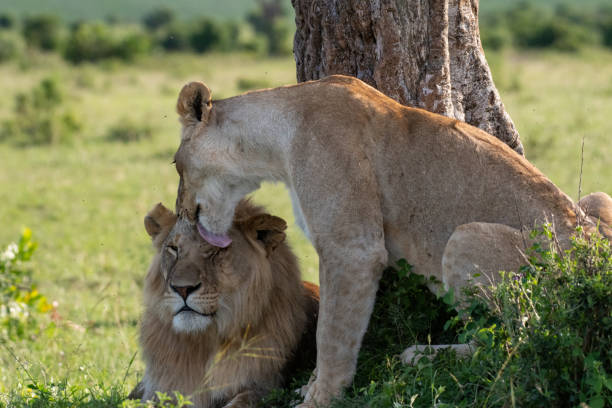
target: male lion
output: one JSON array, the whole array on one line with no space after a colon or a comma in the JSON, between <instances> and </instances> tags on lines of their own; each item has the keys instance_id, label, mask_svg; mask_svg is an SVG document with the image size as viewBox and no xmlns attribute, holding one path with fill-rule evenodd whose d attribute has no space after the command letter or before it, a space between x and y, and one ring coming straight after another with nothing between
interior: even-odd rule
<instances>
[{"instance_id":1,"label":"male lion","mask_svg":"<svg viewBox=\"0 0 612 408\"><path fill-rule=\"evenodd\" d=\"M314 334L318 304L317 286L301 282L295 256L284 241L286 224L282 219L263 213L261 209L243 201L238 205L234 222L228 233L234 241L230 248L222 249L208 244L199 236L193 224L182 221L160 203L145 217L145 226L157 251L145 280L144 295L145 308L142 322L140 339L146 367L144 378L131 395L144 401L154 398L156 391L168 392L177 391L190 396L196 407L249 407L273 388L280 386L290 372L304 367L314 360Z\"/></svg>"},{"instance_id":2,"label":"male lion","mask_svg":"<svg viewBox=\"0 0 612 408\"><path fill-rule=\"evenodd\" d=\"M321 299L317 332L317 365L303 405L326 404L352 381L361 340L368 324L380 276L386 266L403 257L414 266L414 272L443 279L443 257L449 237L461 226L476 222L487 225L486 230L505 228L520 231L547 220L554 221L559 236L564 240L573 232L578 220L582 220L590 230L596 227L570 199L529 162L497 139L483 131L459 121L401 105L358 79L336 75L321 80L253 92L212 102L210 89L202 83L192 82L183 87L176 106L183 126L180 146L174 156L180 179L177 206L180 216L196 223L203 238L220 248L229 245L233 238L227 235L236 205L244 195L256 189L263 180L283 181L289 189L297 222L314 245L320 260ZM476 257L485 258L493 252L486 247L477 249Z\"/></svg>"}]
</instances>

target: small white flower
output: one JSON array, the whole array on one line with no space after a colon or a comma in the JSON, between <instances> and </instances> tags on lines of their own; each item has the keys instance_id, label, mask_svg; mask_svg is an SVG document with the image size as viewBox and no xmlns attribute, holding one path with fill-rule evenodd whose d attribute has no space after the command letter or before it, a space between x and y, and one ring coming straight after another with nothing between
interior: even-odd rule
<instances>
[{"instance_id":1,"label":"small white flower","mask_svg":"<svg viewBox=\"0 0 612 408\"><path fill-rule=\"evenodd\" d=\"M14 243L10 243L7 248L0 256L0 261L5 262L7 262L13 260L18 252L18 246Z\"/></svg>"}]
</instances>

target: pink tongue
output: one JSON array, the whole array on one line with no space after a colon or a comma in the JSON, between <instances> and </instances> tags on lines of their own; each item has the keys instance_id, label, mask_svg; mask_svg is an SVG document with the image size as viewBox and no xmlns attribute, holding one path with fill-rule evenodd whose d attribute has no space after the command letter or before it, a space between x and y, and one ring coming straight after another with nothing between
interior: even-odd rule
<instances>
[{"instance_id":1,"label":"pink tongue","mask_svg":"<svg viewBox=\"0 0 612 408\"><path fill-rule=\"evenodd\" d=\"M198 221L197 228L199 233L202 238L210 244L217 247L224 248L230 245L232 241L230 237L226 235L220 235L214 234L210 232L203 226Z\"/></svg>"}]
</instances>

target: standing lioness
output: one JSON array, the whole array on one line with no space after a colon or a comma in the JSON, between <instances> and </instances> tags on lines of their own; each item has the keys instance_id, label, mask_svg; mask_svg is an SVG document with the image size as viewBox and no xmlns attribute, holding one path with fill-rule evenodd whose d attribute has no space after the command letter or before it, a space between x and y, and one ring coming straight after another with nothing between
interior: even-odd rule
<instances>
[{"instance_id":1,"label":"standing lioness","mask_svg":"<svg viewBox=\"0 0 612 408\"><path fill-rule=\"evenodd\" d=\"M572 234L577 221L576 209L572 201L531 164L494 137L462 122L401 105L359 80L343 76L332 76L325 79L292 86L253 92L212 103L210 90L202 83L189 83L180 93L177 108L183 126L180 146L175 156L176 166L181 178L177 202L180 215L197 222L202 237L217 246L225 247L232 242L226 234L231 225L235 206L244 195L256 189L263 180L283 181L290 190L297 222L312 242L320 257L321 302L317 334L317 367L305 399L305 404L326 403L352 381L361 340L373 306L379 278L384 267L400 258L406 258L417 273L442 279L443 254L449 238L459 226L473 222L501 224L516 229L551 219L562 237ZM483 248L482 257L489 255Z\"/></svg>"}]
</instances>

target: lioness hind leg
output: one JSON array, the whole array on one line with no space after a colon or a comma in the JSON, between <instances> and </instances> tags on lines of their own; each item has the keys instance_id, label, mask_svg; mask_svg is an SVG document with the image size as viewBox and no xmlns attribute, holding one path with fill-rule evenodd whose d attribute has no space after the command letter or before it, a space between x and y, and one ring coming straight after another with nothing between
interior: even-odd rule
<instances>
[{"instance_id":1,"label":"lioness hind leg","mask_svg":"<svg viewBox=\"0 0 612 408\"><path fill-rule=\"evenodd\" d=\"M475 222L458 226L450 237L445 249L442 260L442 282L446 290L452 290L461 306L463 300L463 289L468 286L477 286L486 293L488 287L499 281L499 271L517 271L519 267L525 263L523 253L532 242L523 237L519 230L502 224ZM470 354L473 350L473 345L467 344L453 344L449 345L414 345L406 349L400 356L403 363L411 364L416 354L423 354L433 356L441 349L452 348L459 354L463 355Z\"/></svg>"},{"instance_id":2,"label":"lioness hind leg","mask_svg":"<svg viewBox=\"0 0 612 408\"><path fill-rule=\"evenodd\" d=\"M588 217L592 219L595 223L599 223L600 232L609 239L612 239L612 199L608 194L601 192L596 192L588 195L581 199L578 204Z\"/></svg>"},{"instance_id":3,"label":"lioness hind leg","mask_svg":"<svg viewBox=\"0 0 612 408\"><path fill-rule=\"evenodd\" d=\"M405 364L412 365L415 361L415 357L423 355L423 356L432 357L436 355L441 350L450 348L454 350L457 355L465 356L470 355L474 352L474 345L469 343L467 344L458 344L436 345L423 345L419 344L408 347L399 356L400 360Z\"/></svg>"}]
</instances>

